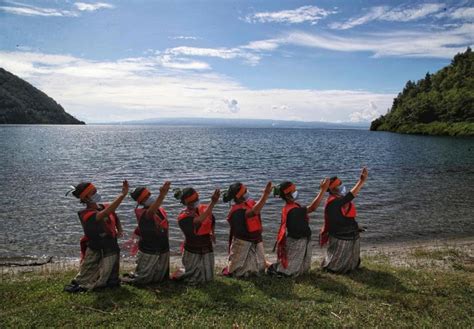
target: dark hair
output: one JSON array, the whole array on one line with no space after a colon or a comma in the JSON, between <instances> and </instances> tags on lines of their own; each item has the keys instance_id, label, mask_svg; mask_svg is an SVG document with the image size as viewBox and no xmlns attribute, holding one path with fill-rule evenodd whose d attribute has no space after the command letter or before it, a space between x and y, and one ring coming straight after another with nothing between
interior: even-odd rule
<instances>
[{"instance_id":1,"label":"dark hair","mask_svg":"<svg viewBox=\"0 0 474 329\"><path fill-rule=\"evenodd\" d=\"M278 185L278 186L274 191L274 196L278 196L283 199L286 200L287 200L287 198L283 191L294 183L290 182L291 181L285 181Z\"/></svg>"},{"instance_id":2,"label":"dark hair","mask_svg":"<svg viewBox=\"0 0 474 329\"><path fill-rule=\"evenodd\" d=\"M242 184L243 183L237 182L232 184L231 184L226 192L224 192L223 197L223 202L227 203L231 201L231 200L238 201L236 200L235 200L236 194L240 191Z\"/></svg>"},{"instance_id":3,"label":"dark hair","mask_svg":"<svg viewBox=\"0 0 474 329\"><path fill-rule=\"evenodd\" d=\"M138 200L136 199L138 199L140 195L146 187L144 186L140 186L136 188L135 189L134 191L130 193L131 198L136 201Z\"/></svg>"},{"instance_id":4,"label":"dark hair","mask_svg":"<svg viewBox=\"0 0 474 329\"><path fill-rule=\"evenodd\" d=\"M82 182L78 184L72 192L72 193L76 198L80 199L80 194L92 183L88 182Z\"/></svg>"},{"instance_id":5,"label":"dark hair","mask_svg":"<svg viewBox=\"0 0 474 329\"><path fill-rule=\"evenodd\" d=\"M188 197L195 193L197 193L195 189L191 187L189 187L182 189L182 190L178 188L173 190L174 194L174 196L178 201L179 199L182 204L185 204L184 200Z\"/></svg>"}]
</instances>

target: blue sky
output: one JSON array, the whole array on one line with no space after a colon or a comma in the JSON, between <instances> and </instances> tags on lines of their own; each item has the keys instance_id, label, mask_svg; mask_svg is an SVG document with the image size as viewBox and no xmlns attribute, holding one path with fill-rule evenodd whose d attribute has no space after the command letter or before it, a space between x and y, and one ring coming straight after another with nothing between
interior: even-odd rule
<instances>
[{"instance_id":1,"label":"blue sky","mask_svg":"<svg viewBox=\"0 0 474 329\"><path fill-rule=\"evenodd\" d=\"M67 111L88 122L118 121L162 117L217 117L285 119L310 121L351 122L369 121L389 109L393 98L409 79L415 80L448 64L453 55L474 43L474 7L470 1L228 1L20 1L0 0L0 66L25 79L51 96L64 106Z\"/></svg>"}]
</instances>

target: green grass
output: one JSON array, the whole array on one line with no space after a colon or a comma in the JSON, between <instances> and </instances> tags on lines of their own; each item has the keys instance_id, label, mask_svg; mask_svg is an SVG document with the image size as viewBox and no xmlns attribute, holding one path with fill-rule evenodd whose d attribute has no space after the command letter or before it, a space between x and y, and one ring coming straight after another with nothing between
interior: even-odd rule
<instances>
[{"instance_id":1,"label":"green grass","mask_svg":"<svg viewBox=\"0 0 474 329\"><path fill-rule=\"evenodd\" d=\"M62 288L73 276L75 272L62 272L58 274L31 274L9 277L0 283L1 298L0 327L85 327L98 326L139 327L264 327L423 327L428 328L439 327L470 328L474 322L474 272L458 268L433 269L393 267L383 258L372 257L364 260L363 268L347 276L327 274L315 268L308 276L295 279L262 277L246 280L231 279L218 277L214 282L205 285L194 287L172 282L145 288L123 286L119 289L73 295L62 292ZM426 257L445 257L418 250L413 256L417 258Z\"/></svg>"}]
</instances>

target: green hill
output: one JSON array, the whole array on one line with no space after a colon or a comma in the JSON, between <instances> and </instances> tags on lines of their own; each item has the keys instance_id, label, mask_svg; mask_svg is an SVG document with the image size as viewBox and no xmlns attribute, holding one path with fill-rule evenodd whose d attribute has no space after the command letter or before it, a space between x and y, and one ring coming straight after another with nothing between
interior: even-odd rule
<instances>
[{"instance_id":1,"label":"green hill","mask_svg":"<svg viewBox=\"0 0 474 329\"><path fill-rule=\"evenodd\" d=\"M0 67L0 124L84 124L84 122L78 120L69 114L55 101L44 93L27 82Z\"/></svg>"},{"instance_id":2,"label":"green hill","mask_svg":"<svg viewBox=\"0 0 474 329\"><path fill-rule=\"evenodd\" d=\"M370 129L372 130L419 134L436 135L467 136L474 136L474 53L468 47L465 52L457 54L453 59L450 65L433 74L426 73L425 78L416 82L408 81L402 92L394 99L392 107L387 114L380 117L372 122Z\"/></svg>"}]
</instances>

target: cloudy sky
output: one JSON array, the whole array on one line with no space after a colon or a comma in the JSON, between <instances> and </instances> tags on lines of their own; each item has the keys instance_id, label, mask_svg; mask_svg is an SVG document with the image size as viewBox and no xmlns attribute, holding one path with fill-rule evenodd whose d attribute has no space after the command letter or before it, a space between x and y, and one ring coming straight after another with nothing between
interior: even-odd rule
<instances>
[{"instance_id":1,"label":"cloudy sky","mask_svg":"<svg viewBox=\"0 0 474 329\"><path fill-rule=\"evenodd\" d=\"M134 0L94 2L86 1L20 1L0 0L0 66L28 81L61 103L68 112L87 122L103 122L165 117L201 117L256 118L341 122L358 122L369 121L389 108L394 97L409 79L416 80L447 65L454 54L474 44L474 7L470 1L419 2L415 1L270 1L192 0L158 1Z\"/></svg>"}]
</instances>

